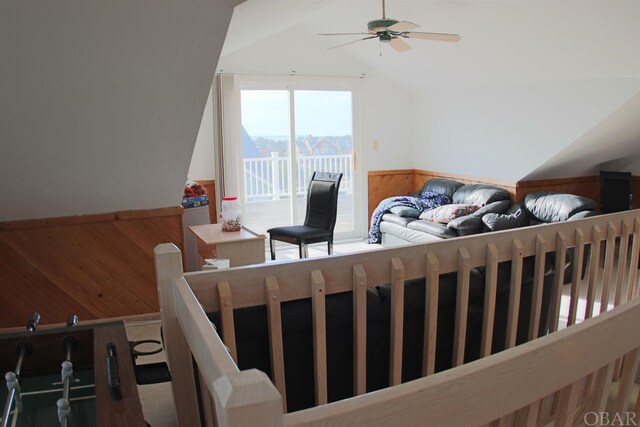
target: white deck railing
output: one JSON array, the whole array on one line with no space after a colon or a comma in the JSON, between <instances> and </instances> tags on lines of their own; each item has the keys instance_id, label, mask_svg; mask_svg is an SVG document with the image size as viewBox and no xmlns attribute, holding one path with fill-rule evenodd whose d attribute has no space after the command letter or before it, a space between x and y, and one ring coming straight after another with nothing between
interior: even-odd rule
<instances>
[{"instance_id":1,"label":"white deck railing","mask_svg":"<svg viewBox=\"0 0 640 427\"><path fill-rule=\"evenodd\" d=\"M280 157L278 153L272 153L272 157L252 158L243 158L245 195L247 201L277 199L290 194L289 167L291 158L285 157ZM344 155L328 155L298 156L296 160L297 183L296 190L296 195L305 195L310 181L314 171L333 172L342 172L343 176L340 187L340 192L350 194L353 190L353 157L351 153Z\"/></svg>"}]
</instances>

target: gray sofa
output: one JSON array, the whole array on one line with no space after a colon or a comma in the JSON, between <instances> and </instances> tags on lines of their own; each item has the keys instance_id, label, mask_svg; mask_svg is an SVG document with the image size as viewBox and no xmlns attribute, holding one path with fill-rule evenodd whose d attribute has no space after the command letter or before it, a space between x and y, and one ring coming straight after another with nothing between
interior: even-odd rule
<instances>
[{"instance_id":1,"label":"gray sofa","mask_svg":"<svg viewBox=\"0 0 640 427\"><path fill-rule=\"evenodd\" d=\"M445 179L433 179L426 182L421 190L413 195L417 197L421 192L428 191L447 194L453 203L472 204L480 206L478 210L468 215L456 218L445 224L434 223L416 218L387 213L383 216L380 225L383 246L388 247L413 243L420 243L490 231L497 231L526 226L580 219L595 215L597 206L593 200L585 197L565 193L547 192L534 192L527 194L523 200L511 206L508 192L500 187L482 184L470 184L464 185L456 181Z\"/></svg>"},{"instance_id":2,"label":"gray sofa","mask_svg":"<svg viewBox=\"0 0 640 427\"><path fill-rule=\"evenodd\" d=\"M484 231L485 225L482 218L489 213L502 214L506 212L511 205L509 193L504 189L496 186L484 184L463 184L453 180L436 178L427 181L420 190L412 195L416 197L425 192L433 192L447 195L451 200L453 204L462 204L477 205L479 209L470 214L456 218L445 224L431 222L410 216L402 216L392 213L386 213L382 218L380 225L383 246L388 247L411 243L425 243L431 241L479 233Z\"/></svg>"}]
</instances>

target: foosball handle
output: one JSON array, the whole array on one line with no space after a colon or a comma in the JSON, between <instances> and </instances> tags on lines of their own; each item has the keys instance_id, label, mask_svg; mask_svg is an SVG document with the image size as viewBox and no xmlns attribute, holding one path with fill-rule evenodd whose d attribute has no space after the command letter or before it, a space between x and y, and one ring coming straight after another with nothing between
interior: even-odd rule
<instances>
[{"instance_id":1,"label":"foosball handle","mask_svg":"<svg viewBox=\"0 0 640 427\"><path fill-rule=\"evenodd\" d=\"M107 383L113 400L121 400L122 396L120 384L118 368L117 355L115 344L111 343L106 344L107 354L106 361L107 379Z\"/></svg>"},{"instance_id":2,"label":"foosball handle","mask_svg":"<svg viewBox=\"0 0 640 427\"><path fill-rule=\"evenodd\" d=\"M33 312L27 322L26 327L28 331L32 332L36 330L39 322L40 320L40 314L37 312Z\"/></svg>"}]
</instances>

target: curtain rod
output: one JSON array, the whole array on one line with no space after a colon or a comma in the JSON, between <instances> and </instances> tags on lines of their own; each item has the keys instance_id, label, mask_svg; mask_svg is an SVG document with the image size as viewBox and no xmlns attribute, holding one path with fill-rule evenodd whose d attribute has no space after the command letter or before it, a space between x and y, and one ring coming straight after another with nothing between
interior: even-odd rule
<instances>
[{"instance_id":1,"label":"curtain rod","mask_svg":"<svg viewBox=\"0 0 640 427\"><path fill-rule=\"evenodd\" d=\"M239 72L225 72L222 68L214 74L235 75L265 76L292 76L315 77L329 77L352 78L366 78L369 76L365 73L361 73L360 75L349 75L327 74L300 73L293 70L288 73L261 73Z\"/></svg>"}]
</instances>

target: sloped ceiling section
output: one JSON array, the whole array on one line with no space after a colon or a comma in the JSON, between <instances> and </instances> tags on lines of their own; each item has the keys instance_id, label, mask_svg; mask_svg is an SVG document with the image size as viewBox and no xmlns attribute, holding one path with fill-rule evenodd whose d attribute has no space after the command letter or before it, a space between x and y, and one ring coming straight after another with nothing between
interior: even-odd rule
<instances>
[{"instance_id":1,"label":"sloped ceiling section","mask_svg":"<svg viewBox=\"0 0 640 427\"><path fill-rule=\"evenodd\" d=\"M602 170L626 171L636 175L640 175L640 94L636 94L629 100L578 139L523 179L528 180L558 178L570 176L583 176L596 175Z\"/></svg>"},{"instance_id":2,"label":"sloped ceiling section","mask_svg":"<svg viewBox=\"0 0 640 427\"><path fill-rule=\"evenodd\" d=\"M308 9L296 8L289 27L261 12L270 1L251 0L244 5L242 25L232 26L228 39L229 53L220 59L232 72L269 73L287 73L293 64L312 64L318 73L330 75L361 70L369 76L370 99L375 99L377 82L389 81L398 88L398 94L412 94L406 105L417 104L412 110L410 153L401 167L437 170L509 181L573 176L590 173L606 165L626 168L640 150L633 114L640 114L631 100L640 90L640 0L518 0L502 1L480 0L467 1L447 0L387 0L386 5L387 16L417 23L420 31L458 33L463 37L459 43L407 40L413 49L400 54L372 39L330 50L325 49L359 38L355 36L321 37L318 33L366 31L366 22L382 16L380 0L335 0L327 2L307 0ZM396 122L397 115L388 114L374 125L398 130L407 124ZM248 41L252 32L253 45L240 49L230 49ZM371 146L371 141L363 140L364 147ZM370 151L367 157L374 158L377 154Z\"/></svg>"},{"instance_id":3,"label":"sloped ceiling section","mask_svg":"<svg viewBox=\"0 0 640 427\"><path fill-rule=\"evenodd\" d=\"M96 0L24 1L0 0L0 180L0 221L178 206L210 85L236 1L210 0L129 0L125 2Z\"/></svg>"}]
</instances>

